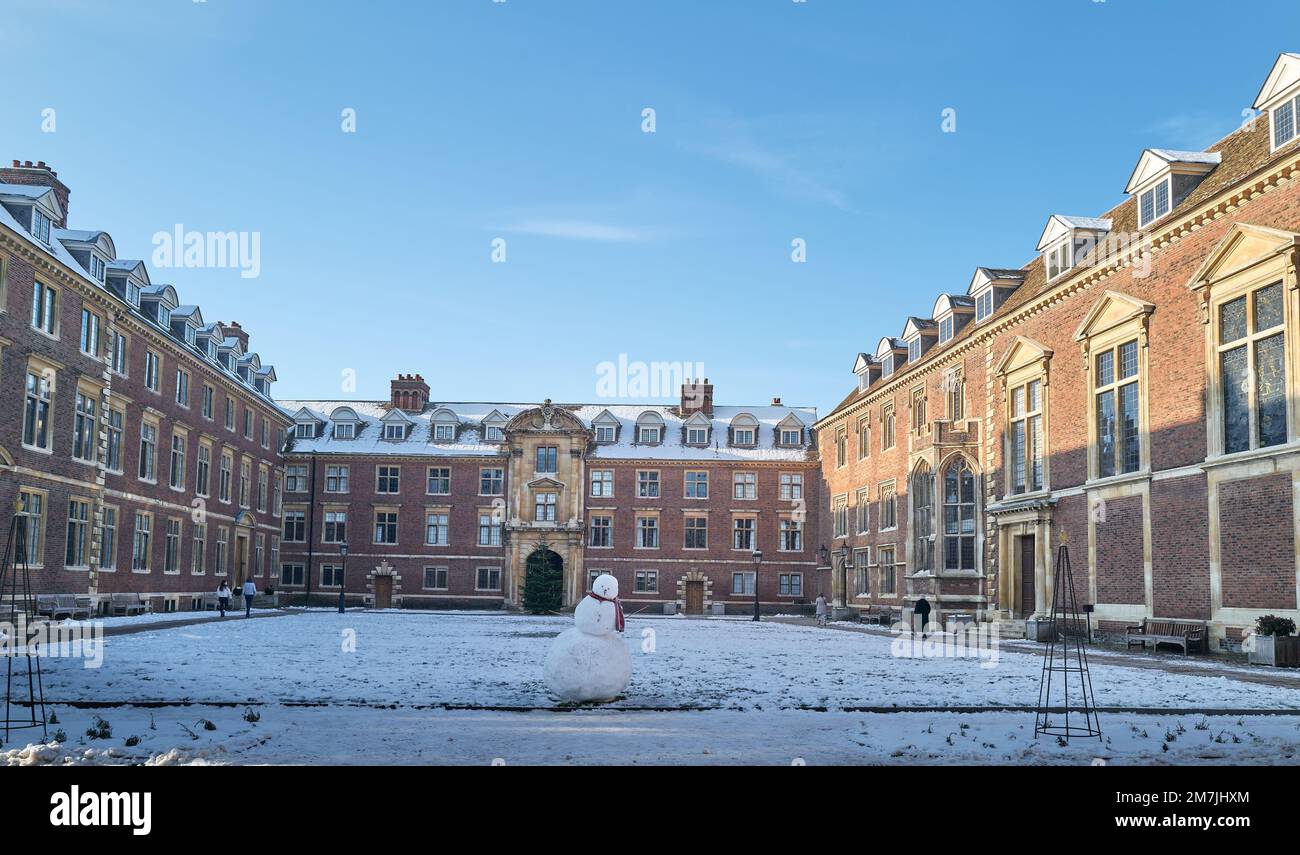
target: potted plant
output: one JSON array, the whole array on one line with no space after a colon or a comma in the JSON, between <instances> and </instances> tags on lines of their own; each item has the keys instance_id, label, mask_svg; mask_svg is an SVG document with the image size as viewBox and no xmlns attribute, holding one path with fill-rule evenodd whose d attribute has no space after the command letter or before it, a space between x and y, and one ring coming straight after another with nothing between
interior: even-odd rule
<instances>
[{"instance_id":1,"label":"potted plant","mask_svg":"<svg viewBox=\"0 0 1300 855\"><path fill-rule=\"evenodd\" d=\"M1278 667L1300 667L1300 637L1295 636L1296 626L1294 620L1269 614L1257 619L1255 631L1247 640L1248 661L1253 664L1260 664Z\"/></svg>"}]
</instances>

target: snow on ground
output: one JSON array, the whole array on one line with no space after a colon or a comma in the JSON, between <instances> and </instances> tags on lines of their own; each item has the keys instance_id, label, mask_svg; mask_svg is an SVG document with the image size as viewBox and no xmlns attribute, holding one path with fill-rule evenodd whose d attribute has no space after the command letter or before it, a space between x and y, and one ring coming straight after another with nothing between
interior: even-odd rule
<instances>
[{"instance_id":1,"label":"snow on ground","mask_svg":"<svg viewBox=\"0 0 1300 855\"><path fill-rule=\"evenodd\" d=\"M888 636L766 621L630 618L626 638L633 656L633 677L624 699L601 708L567 711L547 695L540 666L552 638L572 623L571 618L404 612L311 612L278 618L229 620L108 637L102 669L84 669L74 660L44 660L46 691L67 740L57 749L22 751L34 732L16 733L0 762L429 763L563 763L567 762L672 763L965 763L1194 762L1291 762L1300 749L1300 683L1282 688L1232 679L1229 672L1182 674L1096 662L1091 673L1098 705L1132 708L1294 710L1295 714L1270 716L1116 712L1101 716L1106 740L1076 740L1064 748L1048 737L1033 738L1033 714L996 708L1035 704L1042 660L1032 652L1003 652L995 663L953 658L897 658ZM990 712L860 712L855 707L990 707ZM112 736L97 740L84 735L97 715L109 724ZM130 702L137 704L84 710L62 702Z\"/></svg>"}]
</instances>

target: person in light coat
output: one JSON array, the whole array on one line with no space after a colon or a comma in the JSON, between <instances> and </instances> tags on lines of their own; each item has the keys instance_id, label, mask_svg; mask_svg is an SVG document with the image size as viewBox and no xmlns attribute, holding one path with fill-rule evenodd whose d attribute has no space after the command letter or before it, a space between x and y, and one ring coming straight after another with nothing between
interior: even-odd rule
<instances>
[{"instance_id":1,"label":"person in light coat","mask_svg":"<svg viewBox=\"0 0 1300 855\"><path fill-rule=\"evenodd\" d=\"M246 617L251 616L251 605L257 593L256 585L249 578L243 585L242 591L245 603L246 611Z\"/></svg>"},{"instance_id":2,"label":"person in light coat","mask_svg":"<svg viewBox=\"0 0 1300 855\"><path fill-rule=\"evenodd\" d=\"M232 592L226 581L224 579L218 587L217 592L219 608L221 617L225 616L226 610L230 608L230 603Z\"/></svg>"},{"instance_id":3,"label":"person in light coat","mask_svg":"<svg viewBox=\"0 0 1300 855\"><path fill-rule=\"evenodd\" d=\"M815 613L818 626L825 626L827 623L828 611L827 602L823 594L820 591L815 601Z\"/></svg>"}]
</instances>

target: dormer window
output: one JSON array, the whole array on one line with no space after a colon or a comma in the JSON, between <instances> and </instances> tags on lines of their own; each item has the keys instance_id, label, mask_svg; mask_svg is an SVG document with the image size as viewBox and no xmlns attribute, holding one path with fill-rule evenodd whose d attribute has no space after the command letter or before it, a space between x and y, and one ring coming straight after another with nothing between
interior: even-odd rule
<instances>
[{"instance_id":1,"label":"dormer window","mask_svg":"<svg viewBox=\"0 0 1300 855\"><path fill-rule=\"evenodd\" d=\"M196 341L197 332L194 327L187 325L184 328L184 333L185 341L189 344L194 345Z\"/></svg>"},{"instance_id":2,"label":"dormer window","mask_svg":"<svg viewBox=\"0 0 1300 855\"><path fill-rule=\"evenodd\" d=\"M295 426L295 437L301 439L314 438L316 433L316 424L308 422L298 422Z\"/></svg>"},{"instance_id":3,"label":"dormer window","mask_svg":"<svg viewBox=\"0 0 1300 855\"><path fill-rule=\"evenodd\" d=\"M90 257L90 272L92 277L101 283L105 282L106 270L106 266L104 261L97 255L92 254Z\"/></svg>"},{"instance_id":4,"label":"dormer window","mask_svg":"<svg viewBox=\"0 0 1300 855\"><path fill-rule=\"evenodd\" d=\"M1166 178L1150 189L1143 192L1139 195L1139 227L1143 228L1169 213L1171 209L1170 202L1170 179Z\"/></svg>"},{"instance_id":5,"label":"dormer window","mask_svg":"<svg viewBox=\"0 0 1300 855\"><path fill-rule=\"evenodd\" d=\"M616 428L612 425L597 425L595 433L596 442L602 444L615 442Z\"/></svg>"},{"instance_id":6,"label":"dormer window","mask_svg":"<svg viewBox=\"0 0 1300 855\"><path fill-rule=\"evenodd\" d=\"M443 423L444 424L436 424L434 428L434 437L435 441L444 442L449 442L455 440L455 425Z\"/></svg>"},{"instance_id":7,"label":"dormer window","mask_svg":"<svg viewBox=\"0 0 1300 855\"><path fill-rule=\"evenodd\" d=\"M881 363L882 367L882 377L890 377L894 372L894 356L891 352L883 358Z\"/></svg>"},{"instance_id":8,"label":"dormer window","mask_svg":"<svg viewBox=\"0 0 1300 855\"><path fill-rule=\"evenodd\" d=\"M694 446L702 446L707 444L708 438L708 427L687 427L687 444Z\"/></svg>"},{"instance_id":9,"label":"dormer window","mask_svg":"<svg viewBox=\"0 0 1300 855\"><path fill-rule=\"evenodd\" d=\"M780 436L781 445L786 446L797 446L802 445L802 430L796 430L782 429Z\"/></svg>"},{"instance_id":10,"label":"dormer window","mask_svg":"<svg viewBox=\"0 0 1300 855\"><path fill-rule=\"evenodd\" d=\"M908 346L909 356L909 361L919 361L921 356L921 341L919 337L909 342Z\"/></svg>"},{"instance_id":11,"label":"dormer window","mask_svg":"<svg viewBox=\"0 0 1300 855\"><path fill-rule=\"evenodd\" d=\"M344 422L342 423L336 423L333 428L333 437L336 439L349 440L355 438L355 424L351 422Z\"/></svg>"},{"instance_id":12,"label":"dormer window","mask_svg":"<svg viewBox=\"0 0 1300 855\"><path fill-rule=\"evenodd\" d=\"M50 243L50 232L52 221L39 207L34 205L32 208L32 223L31 232L34 237L43 243L49 245Z\"/></svg>"},{"instance_id":13,"label":"dormer window","mask_svg":"<svg viewBox=\"0 0 1300 855\"><path fill-rule=\"evenodd\" d=\"M746 413L740 413L731 421L731 445L736 446L756 446L758 423L754 417Z\"/></svg>"},{"instance_id":14,"label":"dormer window","mask_svg":"<svg viewBox=\"0 0 1300 855\"><path fill-rule=\"evenodd\" d=\"M166 307L162 305L159 305L158 310L158 324L163 327L170 327L170 310Z\"/></svg>"},{"instance_id":15,"label":"dormer window","mask_svg":"<svg viewBox=\"0 0 1300 855\"><path fill-rule=\"evenodd\" d=\"M637 443L642 444L651 444L656 445L662 443L664 425L662 417L652 411L646 411L637 419Z\"/></svg>"},{"instance_id":16,"label":"dormer window","mask_svg":"<svg viewBox=\"0 0 1300 855\"><path fill-rule=\"evenodd\" d=\"M1283 53L1276 60L1253 105L1254 109L1268 112L1271 141L1271 149L1275 151L1295 140L1300 134L1300 53Z\"/></svg>"},{"instance_id":17,"label":"dormer window","mask_svg":"<svg viewBox=\"0 0 1300 855\"><path fill-rule=\"evenodd\" d=\"M502 427L493 425L491 425L486 428L486 440L490 442L500 442L504 441L504 432Z\"/></svg>"},{"instance_id":18,"label":"dormer window","mask_svg":"<svg viewBox=\"0 0 1300 855\"><path fill-rule=\"evenodd\" d=\"M1070 250L1070 243L1067 239L1047 249L1045 253L1048 280L1056 278L1073 267L1073 259Z\"/></svg>"},{"instance_id":19,"label":"dormer window","mask_svg":"<svg viewBox=\"0 0 1300 855\"><path fill-rule=\"evenodd\" d=\"M140 308L141 302L141 287L128 279L127 286L127 301L135 308Z\"/></svg>"},{"instance_id":20,"label":"dormer window","mask_svg":"<svg viewBox=\"0 0 1300 855\"><path fill-rule=\"evenodd\" d=\"M1297 134L1297 117L1300 112L1300 95L1293 99L1282 103L1272 110L1273 149L1279 148L1292 140Z\"/></svg>"},{"instance_id":21,"label":"dormer window","mask_svg":"<svg viewBox=\"0 0 1300 855\"><path fill-rule=\"evenodd\" d=\"M994 307L993 302L993 291L990 289L976 298L976 321L982 321L989 317L993 312Z\"/></svg>"},{"instance_id":22,"label":"dormer window","mask_svg":"<svg viewBox=\"0 0 1300 855\"><path fill-rule=\"evenodd\" d=\"M939 343L945 343L953 338L954 330L954 318L950 316L939 321Z\"/></svg>"},{"instance_id":23,"label":"dormer window","mask_svg":"<svg viewBox=\"0 0 1300 855\"><path fill-rule=\"evenodd\" d=\"M401 424L389 423L384 426L384 440L402 440L406 438L406 434L405 425Z\"/></svg>"},{"instance_id":24,"label":"dormer window","mask_svg":"<svg viewBox=\"0 0 1300 855\"><path fill-rule=\"evenodd\" d=\"M1219 164L1221 156L1216 152L1181 151L1166 149L1146 149L1142 153L1125 189L1126 193L1136 197L1140 228L1145 228L1166 216L1186 199L1207 174Z\"/></svg>"}]
</instances>

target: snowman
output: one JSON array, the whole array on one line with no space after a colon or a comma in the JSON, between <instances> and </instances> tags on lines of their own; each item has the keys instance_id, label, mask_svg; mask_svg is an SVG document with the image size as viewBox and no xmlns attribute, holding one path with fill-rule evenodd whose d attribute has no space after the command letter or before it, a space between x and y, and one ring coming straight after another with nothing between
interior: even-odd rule
<instances>
[{"instance_id":1,"label":"snowman","mask_svg":"<svg viewBox=\"0 0 1300 855\"><path fill-rule=\"evenodd\" d=\"M563 631L554 641L544 662L544 676L549 689L562 700L576 702L612 700L621 694L629 682L632 666L630 654L621 634L624 628L622 607L618 599L618 582L613 576L604 573L594 580L591 591L577 606L574 613L574 626Z\"/></svg>"}]
</instances>

